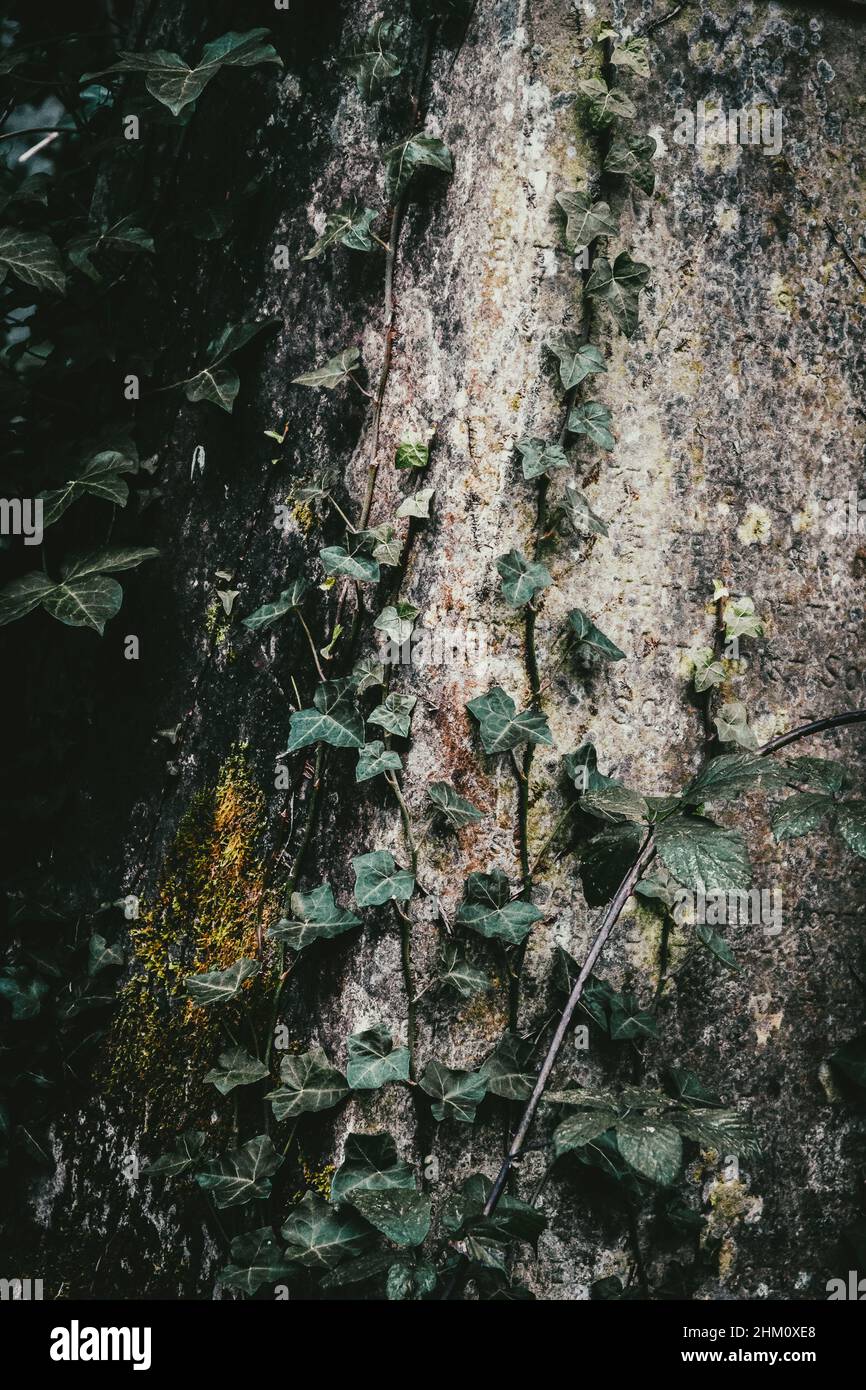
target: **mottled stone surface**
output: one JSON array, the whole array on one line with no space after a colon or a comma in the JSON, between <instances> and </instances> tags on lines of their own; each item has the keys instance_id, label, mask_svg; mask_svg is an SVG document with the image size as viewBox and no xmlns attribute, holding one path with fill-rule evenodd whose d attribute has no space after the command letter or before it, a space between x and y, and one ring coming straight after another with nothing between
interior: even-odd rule
<instances>
[{"instance_id":1,"label":"mottled stone surface","mask_svg":"<svg viewBox=\"0 0 866 1390\"><path fill-rule=\"evenodd\" d=\"M591 738L604 768L650 794L674 791L699 764L703 725L683 659L707 641L714 576L753 598L768 627L733 684L762 739L809 719L864 704L862 538L829 534L825 503L863 488L864 281L841 247L863 266L863 23L849 10L722 1L689 6L652 34L652 78L623 80L639 109L635 127L658 140L656 196L616 193L623 248L653 268L637 335L627 343L601 309L592 330L609 363L594 392L613 412L616 447L610 456L574 447L575 470L610 537L557 542L546 558L555 581L541 605L537 634L542 677L569 608L584 608L628 655L585 680L565 666L543 696L556 746L535 756L530 792L529 849L534 855L565 804L558 760ZM248 84L249 110L205 103L190 132L180 176L201 179L195 158L214 149L239 179L264 170L265 202L240 243L191 247L177 366L226 321L277 313L285 327L251 355L233 418L184 403L154 406L145 418L165 495L153 541L164 549L150 609L132 607L144 639L141 671L121 728L110 722L81 795L102 854L82 879L82 894L151 893L181 814L241 741L270 797L272 845L285 840L284 794L272 792L274 756L285 746L292 678L307 701L313 685L308 654L288 625L265 637L272 679L255 641L213 619L217 569L233 570L240 614L273 596L299 564L315 575L316 534L296 524L284 538L271 523L293 480L336 462L356 516L371 454L370 422L359 392L304 393L290 377L356 342L373 384L381 356L382 258L339 250L316 262L300 261L329 209L350 195L374 207L383 201L377 149L400 133L401 108L367 107L330 60L375 11L366 1L322 18L320 6L249 18L283 28L284 75ZM580 325L580 274L563 248L553 195L598 180L597 144L581 120L578 84L599 5L481 0L464 45L434 48L424 127L453 149L453 180L431 173L405 219L396 273L397 333L385 404L373 523L388 521L406 490L435 485L433 519L416 534L401 595L422 609L423 621L482 633L485 660L398 671L392 688L417 694L404 794L420 821L427 782L447 778L489 814L454 840L433 834L422 850L420 879L451 916L467 872L498 865L518 879L515 778L508 759L484 757L464 703L496 682L527 704L522 621L502 603L495 557L533 544L534 485L522 480L514 439L560 430L563 397L542 343L555 331ZM785 927L777 937L746 926L731 931L742 970L733 975L704 952L685 962L660 1011L660 1039L639 1055L606 1048L567 1055L560 1075L589 1085L657 1078L664 1065L686 1065L757 1121L764 1153L727 1184L712 1167L685 1183L705 1221L703 1258L694 1239L662 1242L647 1219L640 1232L651 1287L713 1298L821 1296L827 1275L842 1268L836 1241L856 1214L861 1125L818 1079L820 1062L858 1027L862 1009L863 863L822 835L776 847L759 797L726 808L723 819L749 833L757 886L782 888ZM48 1255L61 1237L84 1270L118 1221L138 1249L130 1267L107 1248L92 1290L173 1288L208 1297L211 1246L197 1278L202 1239L155 1188L123 1179L122 1153L146 1142L96 1100L85 1122L62 1138L57 1179L38 1196ZM362 932L296 967L285 1000L291 1034L345 1063L345 1036L377 1018L399 1029L406 1021L396 922L383 911ZM630 1268L628 1225L574 1166L550 1178L541 1201L550 1226L520 1275L544 1299L586 1299L591 1281ZM322 823L302 875L306 887L327 875L347 902L351 854L386 845L405 858L399 818L380 783L355 789L351 755L330 756ZM583 955L592 926L568 837L538 877L535 899L545 912L526 953L520 1027L535 1034L557 1006L549 981L555 944ZM475 1128L450 1124L417 1135L411 1101L395 1088L349 1107L336 1127L391 1126L406 1157L438 1156L441 1192L472 1171L495 1172L503 1138L501 1110ZM505 988L459 1009L424 995L417 1055L471 1068L486 1055L507 1020ZM695 148L674 143L675 112L705 99L735 109L761 100L784 111L783 158L739 146ZM631 902L599 973L649 1000L658 980L660 919ZM431 979L442 934L429 895L415 900L413 955L419 988ZM420 482L389 467L394 444L426 423L437 428L431 467ZM138 45L196 48L160 4ZM806 752L841 751L863 770L857 731L813 741ZM615 19L637 29L675 6L615 4ZM73 822L59 854L73 873L85 827ZM529 1195L544 1165L537 1152L522 1167L516 1190ZM325 1129L312 1142L318 1162L336 1152ZM276 244L290 248L290 271L272 268ZM190 477L193 448L205 446L205 473ZM289 422L282 451L261 434ZM177 748L154 735L181 722ZM119 757L130 772L109 784Z\"/></svg>"}]
</instances>

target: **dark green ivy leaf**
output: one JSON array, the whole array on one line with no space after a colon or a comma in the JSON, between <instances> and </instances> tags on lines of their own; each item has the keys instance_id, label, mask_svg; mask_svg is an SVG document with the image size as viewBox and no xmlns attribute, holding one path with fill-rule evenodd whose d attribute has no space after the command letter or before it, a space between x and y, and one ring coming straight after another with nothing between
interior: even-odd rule
<instances>
[{"instance_id":1,"label":"dark green ivy leaf","mask_svg":"<svg viewBox=\"0 0 866 1390\"><path fill-rule=\"evenodd\" d=\"M249 1296L254 1295L259 1288L266 1284L274 1284L287 1278L292 1273L292 1267L278 1245L271 1227L264 1227L253 1231L243 1233L233 1238L230 1245L231 1263L221 1270L217 1280L223 1286L237 1288Z\"/></svg>"},{"instance_id":2,"label":"dark green ivy leaf","mask_svg":"<svg viewBox=\"0 0 866 1390\"><path fill-rule=\"evenodd\" d=\"M121 967L124 963L124 954L122 946L118 944L109 946L104 937L95 933L90 939L89 948L88 975L93 977L106 967Z\"/></svg>"},{"instance_id":3,"label":"dark green ivy leaf","mask_svg":"<svg viewBox=\"0 0 866 1390\"><path fill-rule=\"evenodd\" d=\"M359 1254L368 1243L367 1229L353 1212L337 1211L314 1192L308 1191L290 1213L281 1233L287 1242L286 1259L313 1270L330 1270L342 1262Z\"/></svg>"},{"instance_id":4,"label":"dark green ivy leaf","mask_svg":"<svg viewBox=\"0 0 866 1390\"><path fill-rule=\"evenodd\" d=\"M613 896L640 851L645 835L644 828L634 823L625 823L610 828L593 837L584 847L581 853L580 874L584 895L590 907L604 906Z\"/></svg>"},{"instance_id":5,"label":"dark green ivy leaf","mask_svg":"<svg viewBox=\"0 0 866 1390\"><path fill-rule=\"evenodd\" d=\"M261 63L275 63L282 67L282 61L274 48L263 42L269 35L267 28L257 28L245 33L229 32L204 46L199 64L193 69L175 53L164 50L156 50L140 53L121 51L115 64L99 72L84 75L80 81L86 82L111 73L124 72L143 73L148 91L176 117L186 105L196 100L213 77L225 66L249 67Z\"/></svg>"},{"instance_id":6,"label":"dark green ivy leaf","mask_svg":"<svg viewBox=\"0 0 866 1390\"><path fill-rule=\"evenodd\" d=\"M335 357L329 360L321 367L302 374L292 380L292 384L299 384L312 387L320 387L331 390L346 380L349 376L360 365L360 350L354 347L344 350Z\"/></svg>"},{"instance_id":7,"label":"dark green ivy leaf","mask_svg":"<svg viewBox=\"0 0 866 1390\"><path fill-rule=\"evenodd\" d=\"M378 1230L397 1245L413 1247L421 1244L429 1231L431 1216L431 1200L423 1194L415 1191L391 1189L379 1191L356 1192L352 1195L351 1202L358 1212Z\"/></svg>"},{"instance_id":8,"label":"dark green ivy leaf","mask_svg":"<svg viewBox=\"0 0 866 1390\"><path fill-rule=\"evenodd\" d=\"M578 655L583 656L597 654L606 659L614 661L625 659L625 654L606 636L600 630L582 610L572 609L568 615L569 625L578 643Z\"/></svg>"},{"instance_id":9,"label":"dark green ivy leaf","mask_svg":"<svg viewBox=\"0 0 866 1390\"><path fill-rule=\"evenodd\" d=\"M616 1121L616 1139L619 1152L632 1169L660 1186L670 1185L678 1175L682 1162L682 1142L679 1132L670 1125L630 1116Z\"/></svg>"},{"instance_id":10,"label":"dark green ivy leaf","mask_svg":"<svg viewBox=\"0 0 866 1390\"><path fill-rule=\"evenodd\" d=\"M611 415L609 410L598 401L588 401L573 408L568 417L568 430L573 433L585 435L600 448L611 451L616 447L614 437L610 430Z\"/></svg>"},{"instance_id":11,"label":"dark green ivy leaf","mask_svg":"<svg viewBox=\"0 0 866 1390\"><path fill-rule=\"evenodd\" d=\"M866 802L862 801L841 802L837 806L837 822L840 833L851 850L861 857L866 858Z\"/></svg>"},{"instance_id":12,"label":"dark green ivy leaf","mask_svg":"<svg viewBox=\"0 0 866 1390\"><path fill-rule=\"evenodd\" d=\"M450 152L443 142L437 138L425 135L412 135L386 151L383 157L386 171L386 188L389 205L394 206L406 191L417 168L423 165L448 173L453 173L453 166Z\"/></svg>"},{"instance_id":13,"label":"dark green ivy leaf","mask_svg":"<svg viewBox=\"0 0 866 1390\"><path fill-rule=\"evenodd\" d=\"M553 581L546 567L539 562L529 562L515 549L497 559L497 569L502 579L503 595L510 606L520 608L531 602L539 592L550 585Z\"/></svg>"},{"instance_id":14,"label":"dark green ivy leaf","mask_svg":"<svg viewBox=\"0 0 866 1390\"><path fill-rule=\"evenodd\" d=\"M608 535L608 525L595 514L585 496L571 479L566 484L565 493L562 505L565 521L576 535Z\"/></svg>"},{"instance_id":15,"label":"dark green ivy leaf","mask_svg":"<svg viewBox=\"0 0 866 1390\"><path fill-rule=\"evenodd\" d=\"M280 1068L281 1086L264 1097L271 1102L275 1118L279 1121L295 1118L299 1115L333 1108L349 1095L349 1087L344 1076L332 1066L322 1049L314 1048L304 1054L288 1054L282 1058Z\"/></svg>"},{"instance_id":16,"label":"dark green ivy leaf","mask_svg":"<svg viewBox=\"0 0 866 1390\"><path fill-rule=\"evenodd\" d=\"M629 177L634 184L650 197L654 193L655 175L652 161L657 149L657 142L651 137L641 137L629 135L613 140L603 166L604 172Z\"/></svg>"},{"instance_id":17,"label":"dark green ivy leaf","mask_svg":"<svg viewBox=\"0 0 866 1390\"><path fill-rule=\"evenodd\" d=\"M389 1081L409 1081L410 1054L406 1047L394 1047L390 1032L384 1024L377 1024L349 1037L347 1042L348 1058L346 1077L352 1090L377 1090Z\"/></svg>"},{"instance_id":18,"label":"dark green ivy leaf","mask_svg":"<svg viewBox=\"0 0 866 1390\"><path fill-rule=\"evenodd\" d=\"M547 343L549 351L558 358L560 377L563 386L567 391L577 386L587 375L607 372L606 363L599 349L592 344L583 343L576 334L565 334Z\"/></svg>"},{"instance_id":19,"label":"dark green ivy leaf","mask_svg":"<svg viewBox=\"0 0 866 1390\"><path fill-rule=\"evenodd\" d=\"M597 237L616 235L619 229L618 221L605 201L594 202L588 194L579 191L573 192L565 191L556 195L556 201L566 214L565 242L570 252L577 253L589 246Z\"/></svg>"},{"instance_id":20,"label":"dark green ivy leaf","mask_svg":"<svg viewBox=\"0 0 866 1390\"><path fill-rule=\"evenodd\" d=\"M39 291L46 290L61 294L66 290L66 276L56 247L49 237L41 233L26 231L7 226L0 229L0 285L10 270L23 283Z\"/></svg>"},{"instance_id":21,"label":"dark green ivy leaf","mask_svg":"<svg viewBox=\"0 0 866 1390\"><path fill-rule=\"evenodd\" d=\"M258 960L249 958L240 958L225 970L206 972L186 978L184 982L192 1001L200 1007L209 1007L217 1003L223 1003L237 996L245 982L259 974L262 965Z\"/></svg>"},{"instance_id":22,"label":"dark green ivy leaf","mask_svg":"<svg viewBox=\"0 0 866 1390\"><path fill-rule=\"evenodd\" d=\"M747 851L741 835L735 831L725 829L704 818L693 816L675 816L658 824L656 832L659 856L679 884L704 894L716 889L727 891L748 888L753 877Z\"/></svg>"},{"instance_id":23,"label":"dark green ivy leaf","mask_svg":"<svg viewBox=\"0 0 866 1390\"><path fill-rule=\"evenodd\" d=\"M366 723L382 727L387 733L400 737L408 738L410 730L411 714L417 702L417 697L413 695L409 696L395 693L389 693L382 705L377 706L368 716Z\"/></svg>"},{"instance_id":24,"label":"dark green ivy leaf","mask_svg":"<svg viewBox=\"0 0 866 1390\"><path fill-rule=\"evenodd\" d=\"M470 874L465 883L464 898L456 912L455 922L489 938L502 940L508 944L519 944L524 941L532 925L544 915L531 904L518 899L512 900L509 879L499 868L488 874L476 872Z\"/></svg>"},{"instance_id":25,"label":"dark green ivy leaf","mask_svg":"<svg viewBox=\"0 0 866 1390\"><path fill-rule=\"evenodd\" d=\"M792 795L775 807L771 815L771 825L777 842L801 837L815 830L830 812L834 804L831 796L820 792L807 792Z\"/></svg>"},{"instance_id":26,"label":"dark green ivy leaf","mask_svg":"<svg viewBox=\"0 0 866 1390\"><path fill-rule=\"evenodd\" d=\"M527 742L552 746L553 742L545 715L526 710L517 715L514 701L499 686L494 686L484 695L467 702L466 708L479 722L482 745L488 754L507 751Z\"/></svg>"},{"instance_id":27,"label":"dark green ivy leaf","mask_svg":"<svg viewBox=\"0 0 866 1390\"><path fill-rule=\"evenodd\" d=\"M210 1192L217 1207L223 1209L243 1205L252 1200L264 1200L271 1194L271 1178L285 1159L274 1148L268 1135L259 1135L237 1148L229 1151L213 1162L210 1168L196 1175L196 1182L204 1189Z\"/></svg>"},{"instance_id":28,"label":"dark green ivy leaf","mask_svg":"<svg viewBox=\"0 0 866 1390\"><path fill-rule=\"evenodd\" d=\"M270 603L264 604L243 620L243 625L251 631L258 631L268 627L288 613L298 608L304 595L309 588L308 580L299 576L294 579L289 587L281 592L278 599Z\"/></svg>"},{"instance_id":29,"label":"dark green ivy leaf","mask_svg":"<svg viewBox=\"0 0 866 1390\"><path fill-rule=\"evenodd\" d=\"M486 1093L486 1083L480 1074L457 1069L451 1069L438 1062L431 1060L427 1065L419 1083L421 1087L432 1099L432 1113L437 1120L441 1121L447 1118L470 1124L474 1123L478 1104L483 1100Z\"/></svg>"},{"instance_id":30,"label":"dark green ivy leaf","mask_svg":"<svg viewBox=\"0 0 866 1390\"><path fill-rule=\"evenodd\" d=\"M621 994L613 994L610 1001L610 1037L616 1041L631 1040L658 1036L658 1027L653 1015L642 1009L635 995L625 992Z\"/></svg>"},{"instance_id":31,"label":"dark green ivy leaf","mask_svg":"<svg viewBox=\"0 0 866 1390\"><path fill-rule=\"evenodd\" d=\"M330 1198L333 1204L354 1200L357 1194L395 1190L416 1191L416 1181L413 1171L405 1162L398 1160L396 1146L388 1133L367 1134L349 1133L346 1137L343 1162L332 1179Z\"/></svg>"},{"instance_id":32,"label":"dark green ivy leaf","mask_svg":"<svg viewBox=\"0 0 866 1390\"><path fill-rule=\"evenodd\" d=\"M317 940L333 938L361 924L359 919L346 909L341 908L336 904L332 888L328 882L324 882L308 893L295 892L291 896L290 905L292 916L288 918L281 918L277 924L269 929L267 935L283 942L298 953Z\"/></svg>"},{"instance_id":33,"label":"dark green ivy leaf","mask_svg":"<svg viewBox=\"0 0 866 1390\"><path fill-rule=\"evenodd\" d=\"M290 734L286 752L291 752L318 742L324 742L339 748L360 748L364 746L364 721L354 701L350 680L324 682L318 686L314 694L314 708L294 712L290 718Z\"/></svg>"},{"instance_id":34,"label":"dark green ivy leaf","mask_svg":"<svg viewBox=\"0 0 866 1390\"><path fill-rule=\"evenodd\" d=\"M203 1132L191 1130L180 1133L177 1138L177 1149L156 1159L153 1163L143 1166L141 1171L146 1176L156 1176L175 1177L190 1171L202 1161L207 1144L206 1136Z\"/></svg>"},{"instance_id":35,"label":"dark green ivy leaf","mask_svg":"<svg viewBox=\"0 0 866 1390\"><path fill-rule=\"evenodd\" d=\"M381 774L402 771L402 762L399 754L385 747L384 743L378 739L366 744L359 750L356 771L356 782L360 783Z\"/></svg>"},{"instance_id":36,"label":"dark green ivy leaf","mask_svg":"<svg viewBox=\"0 0 866 1390\"><path fill-rule=\"evenodd\" d=\"M402 72L402 60L393 47L403 33L401 21L377 18L371 26L364 40L342 60L342 64L355 78L359 93L367 101L372 101L380 97L387 82Z\"/></svg>"},{"instance_id":37,"label":"dark green ivy leaf","mask_svg":"<svg viewBox=\"0 0 866 1390\"><path fill-rule=\"evenodd\" d=\"M746 751L741 753L724 754L711 759L693 780L682 794L683 802L696 804L706 801L728 801L757 786L779 786L784 784L784 774L781 768L770 759L762 758L751 752Z\"/></svg>"},{"instance_id":38,"label":"dark green ivy leaf","mask_svg":"<svg viewBox=\"0 0 866 1390\"><path fill-rule=\"evenodd\" d=\"M352 863L356 879L354 896L360 908L380 906L391 900L404 901L410 899L414 890L415 880L412 873L397 866L389 850L375 850L366 854L354 857Z\"/></svg>"},{"instance_id":39,"label":"dark green ivy leaf","mask_svg":"<svg viewBox=\"0 0 866 1390\"><path fill-rule=\"evenodd\" d=\"M468 824L483 820L483 813L469 801L458 794L448 782L435 782L428 785L426 795L451 829L459 830Z\"/></svg>"},{"instance_id":40,"label":"dark green ivy leaf","mask_svg":"<svg viewBox=\"0 0 866 1390\"><path fill-rule=\"evenodd\" d=\"M269 1075L268 1068L257 1059L253 1057L242 1047L236 1047L220 1054L217 1066L204 1076L205 1083L212 1083L221 1094L228 1094L238 1086L249 1085Z\"/></svg>"},{"instance_id":41,"label":"dark green ivy leaf","mask_svg":"<svg viewBox=\"0 0 866 1390\"><path fill-rule=\"evenodd\" d=\"M350 249L367 252L373 249L370 227L379 215L375 209L361 208L353 204L345 204L327 216L323 233L316 241L310 250L302 259L309 260L320 256L329 248L338 243Z\"/></svg>"},{"instance_id":42,"label":"dark green ivy leaf","mask_svg":"<svg viewBox=\"0 0 866 1390\"><path fill-rule=\"evenodd\" d=\"M486 1083L488 1092L509 1100L527 1100L533 1088L534 1076L527 1068L532 1051L532 1043L506 1030L494 1050L481 1066L478 1073Z\"/></svg>"},{"instance_id":43,"label":"dark green ivy leaf","mask_svg":"<svg viewBox=\"0 0 866 1390\"><path fill-rule=\"evenodd\" d=\"M596 257L586 285L586 294L602 299L608 306L617 324L628 338L633 337L638 325L639 295L650 277L650 267L642 263L634 262L627 252L621 252L613 264L605 257Z\"/></svg>"},{"instance_id":44,"label":"dark green ivy leaf","mask_svg":"<svg viewBox=\"0 0 866 1390\"><path fill-rule=\"evenodd\" d=\"M522 457L522 469L524 478L530 480L555 470L569 467L569 463L564 451L558 443L547 443L540 438L525 436L517 442L515 447Z\"/></svg>"}]
</instances>

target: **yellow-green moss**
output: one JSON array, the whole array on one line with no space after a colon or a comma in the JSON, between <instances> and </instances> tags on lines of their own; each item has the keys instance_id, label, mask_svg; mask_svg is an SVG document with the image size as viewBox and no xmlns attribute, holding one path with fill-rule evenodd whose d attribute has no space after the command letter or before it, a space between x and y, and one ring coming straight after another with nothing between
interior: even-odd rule
<instances>
[{"instance_id":1,"label":"yellow-green moss","mask_svg":"<svg viewBox=\"0 0 866 1390\"><path fill-rule=\"evenodd\" d=\"M235 1032L244 1026L243 1013L263 1023L267 1019L266 998L272 986L266 953L264 972L244 987L243 1002L218 1011L200 1009L186 996L184 978L203 971L225 969L241 956L254 957L277 908L274 892L267 888L260 844L265 811L264 796L253 780L242 751L227 760L215 787L197 795L185 815L164 864L153 902L145 903L130 936L135 973L119 994L118 1011L107 1043L108 1088L133 1107L151 1132L175 1132L192 1123L205 1123L213 1108L216 1093L202 1082L221 1042L226 1042L225 1023ZM241 1040L249 1047L248 1024Z\"/></svg>"}]
</instances>

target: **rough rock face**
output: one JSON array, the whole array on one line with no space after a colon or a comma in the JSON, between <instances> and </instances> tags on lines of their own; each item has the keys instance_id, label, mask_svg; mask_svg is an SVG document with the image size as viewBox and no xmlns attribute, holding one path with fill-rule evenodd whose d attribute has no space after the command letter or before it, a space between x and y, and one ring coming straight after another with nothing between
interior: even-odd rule
<instances>
[{"instance_id":1,"label":"rough rock face","mask_svg":"<svg viewBox=\"0 0 866 1390\"><path fill-rule=\"evenodd\" d=\"M596 393L612 412L617 445L602 458L577 442L576 473L610 536L559 540L544 557L554 579L539 610L536 638L544 681L568 610L583 608L627 655L582 677L564 665L543 693L556 749L538 749L529 786L528 845L534 858L566 803L559 761L586 739L596 743L602 768L652 795L675 791L699 765L704 729L684 658L708 642L714 577L753 597L768 634L750 645L729 693L746 703L759 738L864 703L862 537L830 534L826 504L859 489L863 466L864 251L855 234L863 213L863 22L856 8L703 1L692 5L614 4L615 23L651 33L652 77L625 82L638 110L635 129L657 139L655 196L616 192L622 248L653 269L630 343L600 309L591 330L609 365ZM146 608L131 595L126 628L143 639L136 687L104 701L80 808L57 855L85 900L140 893L143 911L157 898L182 819L240 746L258 790L263 855L297 852L309 790L274 791L274 760L286 743L293 679L307 704L315 682L302 633L284 624L257 642L223 620L216 589L239 589L236 614L274 597L299 567L317 576L318 531L298 508L285 532L272 524L293 483L335 463L346 481L342 499L358 515L372 446L369 410L359 391L304 392L290 378L357 342L372 388L382 359L382 258L338 250L321 260L301 261L328 211L349 197L382 206L380 148L401 134L406 100L367 105L331 60L376 12L365 3L232 16L224 28L269 23L287 60L282 76L249 83L249 107L203 101L173 177L206 181L215 159L240 179L263 170L267 194L240 242L191 244L179 309L191 341L203 342L226 322L277 314L283 327L250 355L234 416L158 399L143 415L165 495L152 540L164 553ZM436 901L451 920L467 873L496 865L520 880L516 778L508 757L485 757L464 703L499 682L523 708L529 701L522 618L503 604L495 558L534 546L535 489L521 477L515 439L559 432L563 398L544 340L581 322L580 278L554 213L556 192L599 182L598 149L577 94L600 5L552 0L481 0L464 42L433 45L424 126L453 150L453 178L430 173L405 216L395 274L396 327L371 525L389 520L408 489L435 486L432 520L416 528L400 596L422 609L421 623L479 637L482 656L396 670L391 688L417 696L403 787L412 816L422 821L426 784L447 779L488 814L454 838L433 833L422 847L412 946L417 987L431 980L444 932ZM841 1265L836 1242L857 1213L858 1126L820 1072L821 1060L858 1029L862 1007L863 862L823 835L776 846L761 797L747 797L724 812L749 837L757 887L782 890L784 927L776 936L750 925L730 929L740 971L671 943L677 973L660 1010L660 1037L641 1050L567 1051L559 1076L590 1086L656 1079L664 1065L686 1066L757 1122L764 1153L732 1175L720 1161L693 1168L686 1186L703 1231L665 1243L645 1212L636 1221L649 1288L701 1297L817 1297ZM137 1101L121 1106L115 1087L57 1134L58 1168L34 1206L46 1264L64 1271L73 1292L209 1296L219 1252L162 1187L129 1176L125 1155L157 1152ZM382 910L363 929L295 967L282 1010L292 1037L345 1064L345 1037L374 1020L406 1028L398 923ZM593 1280L630 1271L635 1255L626 1214L610 1209L577 1166L549 1178L540 1201L549 1223L535 1258L525 1248L516 1271L539 1298L585 1299ZM348 1128L389 1127L410 1162L436 1155L442 1192L478 1169L494 1174L502 1151L503 1107L477 1126L421 1126L406 1092L393 1086L314 1129L305 1156L312 1170L334 1160ZM329 878L346 903L354 854L385 846L406 861L400 818L381 781L356 788L349 754L327 758L321 817L302 871L302 887ZM519 1001L520 1032L541 1032L558 1006L550 977L557 944L583 958L597 913L586 907L567 834L539 871L533 899L545 911L528 944ZM462 1008L427 993L418 1008L418 1059L475 1067L509 1021L503 963L489 953L498 988ZM678 111L704 101L732 110L763 103L784 113L783 147L677 144ZM661 918L631 899L599 972L651 999L660 971ZM136 47L194 49L200 38L170 4L145 5ZM389 466L396 443L428 424L437 426L429 471L410 480ZM817 739L800 750L859 758L857 730ZM542 1177L545 1156L534 1151L520 1168L515 1189L527 1197ZM262 436L289 423L282 449ZM274 268L278 245L289 248L289 270ZM180 724L176 746L155 734ZM190 345L178 342L180 377Z\"/></svg>"}]
</instances>

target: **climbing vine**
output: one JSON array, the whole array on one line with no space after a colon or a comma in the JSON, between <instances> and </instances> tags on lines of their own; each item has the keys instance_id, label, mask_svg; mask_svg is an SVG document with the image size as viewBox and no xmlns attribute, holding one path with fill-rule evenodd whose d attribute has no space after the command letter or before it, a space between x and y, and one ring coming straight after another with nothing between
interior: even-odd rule
<instances>
[{"instance_id":1,"label":"climbing vine","mask_svg":"<svg viewBox=\"0 0 866 1390\"><path fill-rule=\"evenodd\" d=\"M715 923L682 921L682 895L745 894L753 883L747 845L713 810L754 789L775 797L770 822L779 842L831 825L854 853L866 858L866 803L850 796L852 780L843 763L810 755L776 759L779 749L824 730L866 720L866 710L838 715L759 745L735 686L743 672L739 643L761 641L764 626L752 600L720 580L708 601L713 643L695 655L689 695L704 719L704 764L678 793L642 793L601 772L591 742L561 756L568 802L542 845L531 843L534 752L555 746L547 714L557 672L568 663L579 676L630 659L582 608L570 610L544 671L537 636L564 532L580 539L586 555L609 534L581 488L599 456L614 450L616 423L603 399L609 332L634 337L651 268L632 258L621 229L622 191L652 197L654 139L634 133L641 80L650 76L650 40L597 25L581 76L579 121L590 136L595 166L585 185L556 195L561 243L574 262L580 329L545 340L538 370L555 371L562 395L560 428L518 437L513 465L532 494L534 521L524 546L496 558L502 608L521 623L525 692L494 685L466 704L467 724L486 758L506 760L514 774L519 880L497 865L468 873L452 923L441 910L439 973L418 987L417 902L426 897L424 850L432 828L458 836L486 813L445 781L427 786L427 824L416 824L404 791L404 758L418 696L397 686L392 654L411 641L421 611L403 595L413 547L435 505L433 487L418 486L436 453L432 426L385 449L389 380L400 327L396 288L406 207L452 176L461 151L425 130L425 103L438 44L462 45L475 8L464 0L431 0L405 16L381 17L342 54L340 67L370 105L403 91L401 137L382 150L382 207L352 197L328 208L303 260L362 254L382 266L377 356L338 342L291 381L299 390L358 392L368 403L357 454L366 463L362 497L352 500L336 470L296 481L291 498L319 533L316 559L240 619L250 641L297 623L310 664L293 674L287 741L278 756L307 783L290 835L266 870L249 845L249 789L238 761L217 796L238 836L228 860L200 860L200 894L185 902L180 877L167 873L159 899L143 911L133 894L119 902L132 928L129 960L123 933L80 929L61 960L37 955L15 935L0 981L13 1021L41 1029L42 1047L86 1010L116 1006L103 972L131 967L111 1034L114 1048L128 1047L131 1019L170 1001L173 1043L196 1036L196 1125L179 1130L143 1171L191 1200L197 1189L223 1258L218 1285L245 1294L426 1298L530 1296L514 1273L514 1251L535 1246L546 1225L539 1203L546 1184L591 1170L620 1196L640 1294L648 1295L638 1217L654 1203L674 1230L692 1232L697 1218L681 1185L686 1165L703 1154L760 1161L751 1120L683 1067L648 1070L644 1044L656 1037L671 978L666 947L654 999L616 988L595 972L627 901L636 893L663 920L663 938L736 971L736 956ZM0 264L13 277L6 321L21 324L31 299L63 342L62 295L102 295L156 255L155 233L131 216L84 228L69 210L41 226L49 184L5 178ZM371 923L399 933L406 1028L398 1035L380 1021L347 1036L344 1072L320 1049L293 1040L284 1016L299 958ZM282 62L265 29L210 40L194 63L173 52L122 52L86 74L70 132L95 139L118 77L139 83L184 131L208 85ZM113 573L134 569L159 553L131 539L117 544L105 542L16 576L0 592L0 624L43 609L65 625L103 631L124 599ZM521 994L525 949L543 915L533 893L557 844L574 850L586 904L603 910L584 961L557 950L558 1019L527 1030ZM341 904L329 877L316 883L308 866L324 795L351 780L374 800L390 799L402 835L403 855L376 844L352 858L353 898ZM60 462L39 496L45 528L59 523L76 502L124 508L147 466L129 432L117 430ZM500 960L508 998L506 1030L473 1071L421 1052L417 1020L448 992L468 1001L488 990ZM311 1172L302 1146L306 1127L387 1086L407 1088L416 1114L422 1170L408 1163L387 1130L351 1132L325 1175ZM223 326L177 377L152 389L231 413L241 388L236 360L276 326L268 319ZM507 1134L497 1176L474 1173L450 1191L426 1167L436 1125L474 1125L481 1106L499 1107ZM28 394L52 387L56 343L31 330L4 350L4 372L27 405L18 452L39 432ZM631 1066L631 1081L588 1093L561 1059L562 1042L579 1024ZM5 1129L45 1156L19 1098L28 1033L9 1067ZM210 901L205 933L200 906L216 874L244 898L240 931L220 930L222 900ZM388 463L409 482L395 514L377 521L377 481ZM515 1180L537 1118L547 1165L534 1192ZM173 955L179 925L195 909L200 939L185 954ZM2 64L27 82L30 58L11 47ZM608 1279L598 1296L633 1293ZM169 1133L170 1105L150 1130ZM857 1054L844 1054L839 1067L857 1070ZM280 449L289 429L266 431ZM238 592L221 594L227 619ZM159 1051L141 1072L163 1066Z\"/></svg>"}]
</instances>

